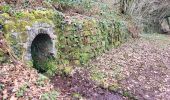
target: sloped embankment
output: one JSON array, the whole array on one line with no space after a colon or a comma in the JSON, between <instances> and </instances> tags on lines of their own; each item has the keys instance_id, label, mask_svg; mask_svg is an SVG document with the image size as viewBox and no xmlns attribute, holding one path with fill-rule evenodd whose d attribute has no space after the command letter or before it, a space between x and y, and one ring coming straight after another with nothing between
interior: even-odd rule
<instances>
[{"instance_id":1,"label":"sloped embankment","mask_svg":"<svg viewBox=\"0 0 170 100\"><path fill-rule=\"evenodd\" d=\"M50 83L48 78L44 76L37 73L37 71L27 67L20 62L17 63L19 64L5 64L0 66L0 99L16 100L19 99L19 100L32 99L39 100L43 94L48 93L49 91L49 93L53 91L53 85ZM57 92L56 97L58 94Z\"/></svg>"}]
</instances>

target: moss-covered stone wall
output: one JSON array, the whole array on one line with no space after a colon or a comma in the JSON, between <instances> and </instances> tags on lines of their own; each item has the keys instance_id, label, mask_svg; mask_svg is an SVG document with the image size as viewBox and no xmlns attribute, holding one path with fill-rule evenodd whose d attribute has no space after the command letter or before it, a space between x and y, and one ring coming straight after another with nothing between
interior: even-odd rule
<instances>
[{"instance_id":1,"label":"moss-covered stone wall","mask_svg":"<svg viewBox=\"0 0 170 100\"><path fill-rule=\"evenodd\" d=\"M121 43L127 40L128 36L128 31L123 27L126 27L123 22L114 21L100 20L95 20L97 19L87 17L82 19L82 18L73 17L68 20L70 21L65 21L62 23L61 32L58 33L58 56L60 60L61 58L62 63L81 64L86 64L89 60L90 59L95 57L99 55L103 52L107 50L112 47L117 46Z\"/></svg>"},{"instance_id":2,"label":"moss-covered stone wall","mask_svg":"<svg viewBox=\"0 0 170 100\"><path fill-rule=\"evenodd\" d=\"M0 14L0 24L4 25L3 31L4 35L10 46L12 50L17 57L22 60L28 62L28 60L26 61L25 56L31 44L31 43L37 34L38 35L36 31L38 31L42 29L50 35L55 35L55 39L53 41L55 45L56 57L58 64L74 64L78 65L83 64L83 65L87 63L90 59L95 57L99 55L106 50L108 50L112 47L117 46L123 42L126 41L129 36L128 31L126 27L126 23L123 21L115 20L111 21L107 20L98 20L94 18L89 17L75 16L69 17L57 11L49 10L33 10L35 11L23 12L21 11L11 15L6 13ZM28 31L32 29L33 31L31 32ZM41 23L39 24L37 26L37 23ZM30 35L30 34L34 34L35 35Z\"/></svg>"}]
</instances>

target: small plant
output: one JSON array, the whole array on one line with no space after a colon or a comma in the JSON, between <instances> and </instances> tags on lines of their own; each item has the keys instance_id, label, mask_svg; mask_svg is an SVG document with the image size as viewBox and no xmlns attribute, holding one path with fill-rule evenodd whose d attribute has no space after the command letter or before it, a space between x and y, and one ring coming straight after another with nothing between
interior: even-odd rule
<instances>
[{"instance_id":1,"label":"small plant","mask_svg":"<svg viewBox=\"0 0 170 100\"><path fill-rule=\"evenodd\" d=\"M88 61L90 59L90 55L87 53L81 53L80 56L80 63L83 65L85 65Z\"/></svg>"},{"instance_id":2,"label":"small plant","mask_svg":"<svg viewBox=\"0 0 170 100\"><path fill-rule=\"evenodd\" d=\"M56 99L59 94L57 91L50 91L52 92L45 93L41 95L41 100L56 100Z\"/></svg>"},{"instance_id":3,"label":"small plant","mask_svg":"<svg viewBox=\"0 0 170 100\"><path fill-rule=\"evenodd\" d=\"M103 78L104 80L105 74L101 72L93 72L91 76L92 80L97 81L102 81Z\"/></svg>"},{"instance_id":4,"label":"small plant","mask_svg":"<svg viewBox=\"0 0 170 100\"><path fill-rule=\"evenodd\" d=\"M69 67L63 67L65 68L61 69L62 75L67 76L69 76L71 73L73 69L71 66L67 66Z\"/></svg>"},{"instance_id":5,"label":"small plant","mask_svg":"<svg viewBox=\"0 0 170 100\"><path fill-rule=\"evenodd\" d=\"M35 68L41 73L43 73L49 76L51 76L55 75L55 74L57 70L57 66L55 65L57 65L57 61L51 58L47 58L47 59L43 61L39 61L37 60L33 62L34 68Z\"/></svg>"},{"instance_id":6,"label":"small plant","mask_svg":"<svg viewBox=\"0 0 170 100\"><path fill-rule=\"evenodd\" d=\"M44 86L45 85L45 81L49 79L45 76L41 74L40 73L37 81L36 80L36 85L40 86Z\"/></svg>"},{"instance_id":7,"label":"small plant","mask_svg":"<svg viewBox=\"0 0 170 100\"><path fill-rule=\"evenodd\" d=\"M130 96L130 93L126 91L124 91L123 94L123 96L128 97Z\"/></svg>"},{"instance_id":8,"label":"small plant","mask_svg":"<svg viewBox=\"0 0 170 100\"><path fill-rule=\"evenodd\" d=\"M25 85L24 85L21 87L19 89L16 93L17 98L18 97L20 97L24 96L24 94L28 86L26 83Z\"/></svg>"},{"instance_id":9,"label":"small plant","mask_svg":"<svg viewBox=\"0 0 170 100\"><path fill-rule=\"evenodd\" d=\"M115 83L110 86L108 88L109 91L113 91L114 92L118 90L119 86L119 85Z\"/></svg>"},{"instance_id":10,"label":"small plant","mask_svg":"<svg viewBox=\"0 0 170 100\"><path fill-rule=\"evenodd\" d=\"M132 94L127 91L123 91L123 94L121 94L125 97L129 98L129 100L137 100Z\"/></svg>"},{"instance_id":11,"label":"small plant","mask_svg":"<svg viewBox=\"0 0 170 100\"><path fill-rule=\"evenodd\" d=\"M55 61L47 61L46 65L45 63L46 69L46 74L50 76L51 76L55 75L58 68L56 65L57 65Z\"/></svg>"},{"instance_id":12,"label":"small plant","mask_svg":"<svg viewBox=\"0 0 170 100\"><path fill-rule=\"evenodd\" d=\"M73 93L72 96L73 98L77 99L81 99L82 98L81 94L77 93Z\"/></svg>"},{"instance_id":13,"label":"small plant","mask_svg":"<svg viewBox=\"0 0 170 100\"><path fill-rule=\"evenodd\" d=\"M33 61L29 61L25 63L29 66L27 67L32 67L33 65Z\"/></svg>"},{"instance_id":14,"label":"small plant","mask_svg":"<svg viewBox=\"0 0 170 100\"><path fill-rule=\"evenodd\" d=\"M10 12L11 8L9 5L6 5L2 7L2 11L5 13L6 13Z\"/></svg>"},{"instance_id":15,"label":"small plant","mask_svg":"<svg viewBox=\"0 0 170 100\"><path fill-rule=\"evenodd\" d=\"M5 85L0 83L0 93L2 91L5 86L3 86Z\"/></svg>"},{"instance_id":16,"label":"small plant","mask_svg":"<svg viewBox=\"0 0 170 100\"><path fill-rule=\"evenodd\" d=\"M22 12L15 12L15 14L14 14L16 18L20 18L24 15L23 14Z\"/></svg>"}]
</instances>

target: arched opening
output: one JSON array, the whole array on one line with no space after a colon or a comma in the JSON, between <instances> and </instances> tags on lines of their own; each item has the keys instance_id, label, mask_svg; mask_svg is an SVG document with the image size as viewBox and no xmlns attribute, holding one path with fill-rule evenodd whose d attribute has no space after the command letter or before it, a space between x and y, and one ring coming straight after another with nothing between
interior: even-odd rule
<instances>
[{"instance_id":1,"label":"arched opening","mask_svg":"<svg viewBox=\"0 0 170 100\"><path fill-rule=\"evenodd\" d=\"M43 73L47 71L48 70L48 66L49 64L47 63L51 62L49 61L53 59L53 52L52 54L53 46L52 41L48 34L38 34L34 39L32 42L31 47L31 54L33 62L34 67L40 72Z\"/></svg>"}]
</instances>

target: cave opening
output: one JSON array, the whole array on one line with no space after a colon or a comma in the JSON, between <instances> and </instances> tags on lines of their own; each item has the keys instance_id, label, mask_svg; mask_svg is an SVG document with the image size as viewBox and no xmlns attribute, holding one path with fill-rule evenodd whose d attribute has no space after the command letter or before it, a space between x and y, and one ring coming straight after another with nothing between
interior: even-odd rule
<instances>
[{"instance_id":1,"label":"cave opening","mask_svg":"<svg viewBox=\"0 0 170 100\"><path fill-rule=\"evenodd\" d=\"M33 62L33 64L34 68L35 68L41 73L43 73L47 71L48 69L48 63L52 60L53 56L52 49L53 51L53 44L51 39L49 35L47 34L38 34L34 39L32 42L31 47L31 54Z\"/></svg>"}]
</instances>

